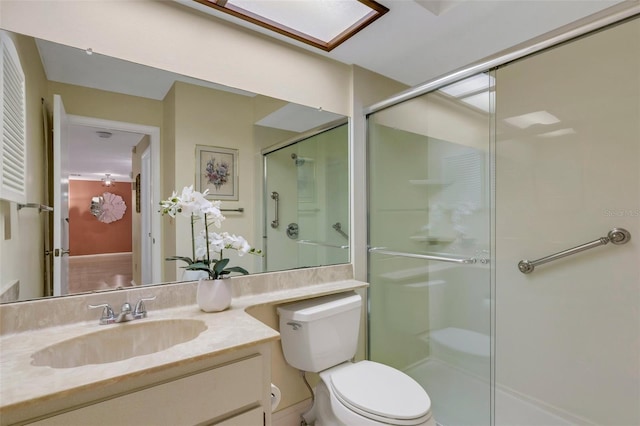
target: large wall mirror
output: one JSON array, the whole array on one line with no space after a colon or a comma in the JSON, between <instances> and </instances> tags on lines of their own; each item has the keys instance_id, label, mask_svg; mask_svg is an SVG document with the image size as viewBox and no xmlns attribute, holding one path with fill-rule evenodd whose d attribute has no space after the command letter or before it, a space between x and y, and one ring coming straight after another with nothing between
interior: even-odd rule
<instances>
[{"instance_id":1,"label":"large wall mirror","mask_svg":"<svg viewBox=\"0 0 640 426\"><path fill-rule=\"evenodd\" d=\"M201 179L208 160L226 161L233 169L218 196L225 219L220 230L244 237L252 246L263 251L259 257L225 252L233 264L255 273L349 262L349 161L348 122L344 116L245 91L187 77L31 37L5 32L16 46L26 78L28 154L27 200L24 206L0 199L0 216L3 232L0 247L0 294L5 302L186 280L181 263L165 260L171 256L188 256L191 252L190 219L161 215L159 202L188 185L204 191Z\"/></svg>"}]
</instances>

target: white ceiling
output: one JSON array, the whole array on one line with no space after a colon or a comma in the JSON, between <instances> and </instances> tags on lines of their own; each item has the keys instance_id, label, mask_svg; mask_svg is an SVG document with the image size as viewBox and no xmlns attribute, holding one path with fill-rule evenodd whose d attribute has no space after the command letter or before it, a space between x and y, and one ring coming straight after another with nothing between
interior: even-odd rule
<instances>
[{"instance_id":1,"label":"white ceiling","mask_svg":"<svg viewBox=\"0 0 640 426\"><path fill-rule=\"evenodd\" d=\"M422 83L597 12L621 2L620 0L377 0L390 9L388 13L331 52L326 52L284 37L201 5L191 0L174 0L180 3L246 27L343 63L357 65L411 86ZM47 76L50 80L162 100L175 80L179 80L249 96L254 94L234 89L99 55L88 55L85 51L39 40L37 44ZM87 128L72 131L79 136L73 144L101 147L100 155L92 154L72 163L72 172L86 179L95 179L109 172L119 180L129 180L131 147L142 135L121 134L114 131L112 139L99 139L95 132L107 129ZM287 121L303 122L310 108L290 105L258 124L279 128L288 129ZM334 120L334 115L326 113L326 122ZM76 148L76 157L85 150ZM121 159L114 162L114 156Z\"/></svg>"},{"instance_id":2,"label":"white ceiling","mask_svg":"<svg viewBox=\"0 0 640 426\"><path fill-rule=\"evenodd\" d=\"M120 131L106 128L80 125L69 125L69 149L70 179L79 180L101 180L107 173L118 182L129 182L133 179L131 175L132 165L132 150L145 135L136 133ZM107 138L101 137L98 132L107 132L112 135Z\"/></svg>"},{"instance_id":3,"label":"white ceiling","mask_svg":"<svg viewBox=\"0 0 640 426\"><path fill-rule=\"evenodd\" d=\"M253 93L221 85L176 74L142 65L97 54L90 54L83 50L43 40L35 40L48 80L137 96L157 100L163 99L175 81L181 81L215 89L227 91L246 96L256 96Z\"/></svg>"},{"instance_id":4,"label":"white ceiling","mask_svg":"<svg viewBox=\"0 0 640 426\"><path fill-rule=\"evenodd\" d=\"M284 37L190 0L174 0L179 3L232 22L347 64L354 64L401 82L409 86L414 86L474 62L619 3L622 0L376 0L391 10L386 14L331 52L327 52ZM284 1L280 0L256 0L261 1Z\"/></svg>"}]
</instances>

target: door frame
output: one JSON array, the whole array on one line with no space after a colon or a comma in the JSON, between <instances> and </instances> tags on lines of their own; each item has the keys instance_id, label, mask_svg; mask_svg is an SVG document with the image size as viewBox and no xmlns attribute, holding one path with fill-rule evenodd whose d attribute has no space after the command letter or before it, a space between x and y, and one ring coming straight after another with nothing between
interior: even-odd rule
<instances>
[{"instance_id":1,"label":"door frame","mask_svg":"<svg viewBox=\"0 0 640 426\"><path fill-rule=\"evenodd\" d=\"M162 247L161 218L159 214L154 214L153 206L158 206L161 198L160 149L160 127L152 126L96 118L69 114L68 119L70 125L110 128L114 130L138 133L148 135L150 140L150 177L143 188L151 188L148 192L149 208L145 209L148 213L142 216L142 221L146 220L149 225L150 232L151 260L151 283L157 283L162 281L162 272L161 251ZM146 228L142 225L141 230Z\"/></svg>"}]
</instances>

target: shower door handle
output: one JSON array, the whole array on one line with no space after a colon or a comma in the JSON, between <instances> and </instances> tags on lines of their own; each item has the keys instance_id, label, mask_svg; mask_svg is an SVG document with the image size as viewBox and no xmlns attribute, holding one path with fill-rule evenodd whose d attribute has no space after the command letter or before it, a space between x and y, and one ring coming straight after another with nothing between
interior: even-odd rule
<instances>
[{"instance_id":1,"label":"shower door handle","mask_svg":"<svg viewBox=\"0 0 640 426\"><path fill-rule=\"evenodd\" d=\"M278 208L279 200L279 196L278 192L274 191L271 193L271 197L275 202L275 218L271 223L271 227L275 229L276 227L277 229L279 225L279 221L278 214L279 216Z\"/></svg>"}]
</instances>

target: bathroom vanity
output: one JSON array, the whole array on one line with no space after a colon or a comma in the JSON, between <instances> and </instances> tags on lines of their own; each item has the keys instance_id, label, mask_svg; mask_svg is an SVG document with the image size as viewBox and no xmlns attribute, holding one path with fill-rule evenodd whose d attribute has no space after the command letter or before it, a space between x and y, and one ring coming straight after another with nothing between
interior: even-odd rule
<instances>
[{"instance_id":1,"label":"bathroom vanity","mask_svg":"<svg viewBox=\"0 0 640 426\"><path fill-rule=\"evenodd\" d=\"M71 425L211 424L222 425L271 425L271 345L279 340L278 332L247 313L248 308L264 305L272 305L365 287L366 283L344 278L344 274L334 272L346 266L341 266L234 278L234 297L229 310L216 313L204 313L194 304L196 283L184 283L122 291L75 296L0 306L1 331L0 344L0 424ZM100 313L86 308L88 304L108 303L113 306L152 295L157 299L147 305L148 317L120 324L99 325ZM127 338L140 343L118 353ZM45 318L33 317L34 313L45 310L50 314ZM170 334L180 334L180 339L171 341Z\"/></svg>"},{"instance_id":2,"label":"bathroom vanity","mask_svg":"<svg viewBox=\"0 0 640 426\"><path fill-rule=\"evenodd\" d=\"M172 425L202 424L223 425L262 425L270 405L264 398L267 393L264 384L268 382L268 346L258 345L251 349L246 357L237 358L237 353L227 362L222 361L227 357L220 357L213 360L213 365L207 368L129 391L96 401L89 401L89 405L71 407L71 410L28 424L45 425L133 424Z\"/></svg>"}]
</instances>

